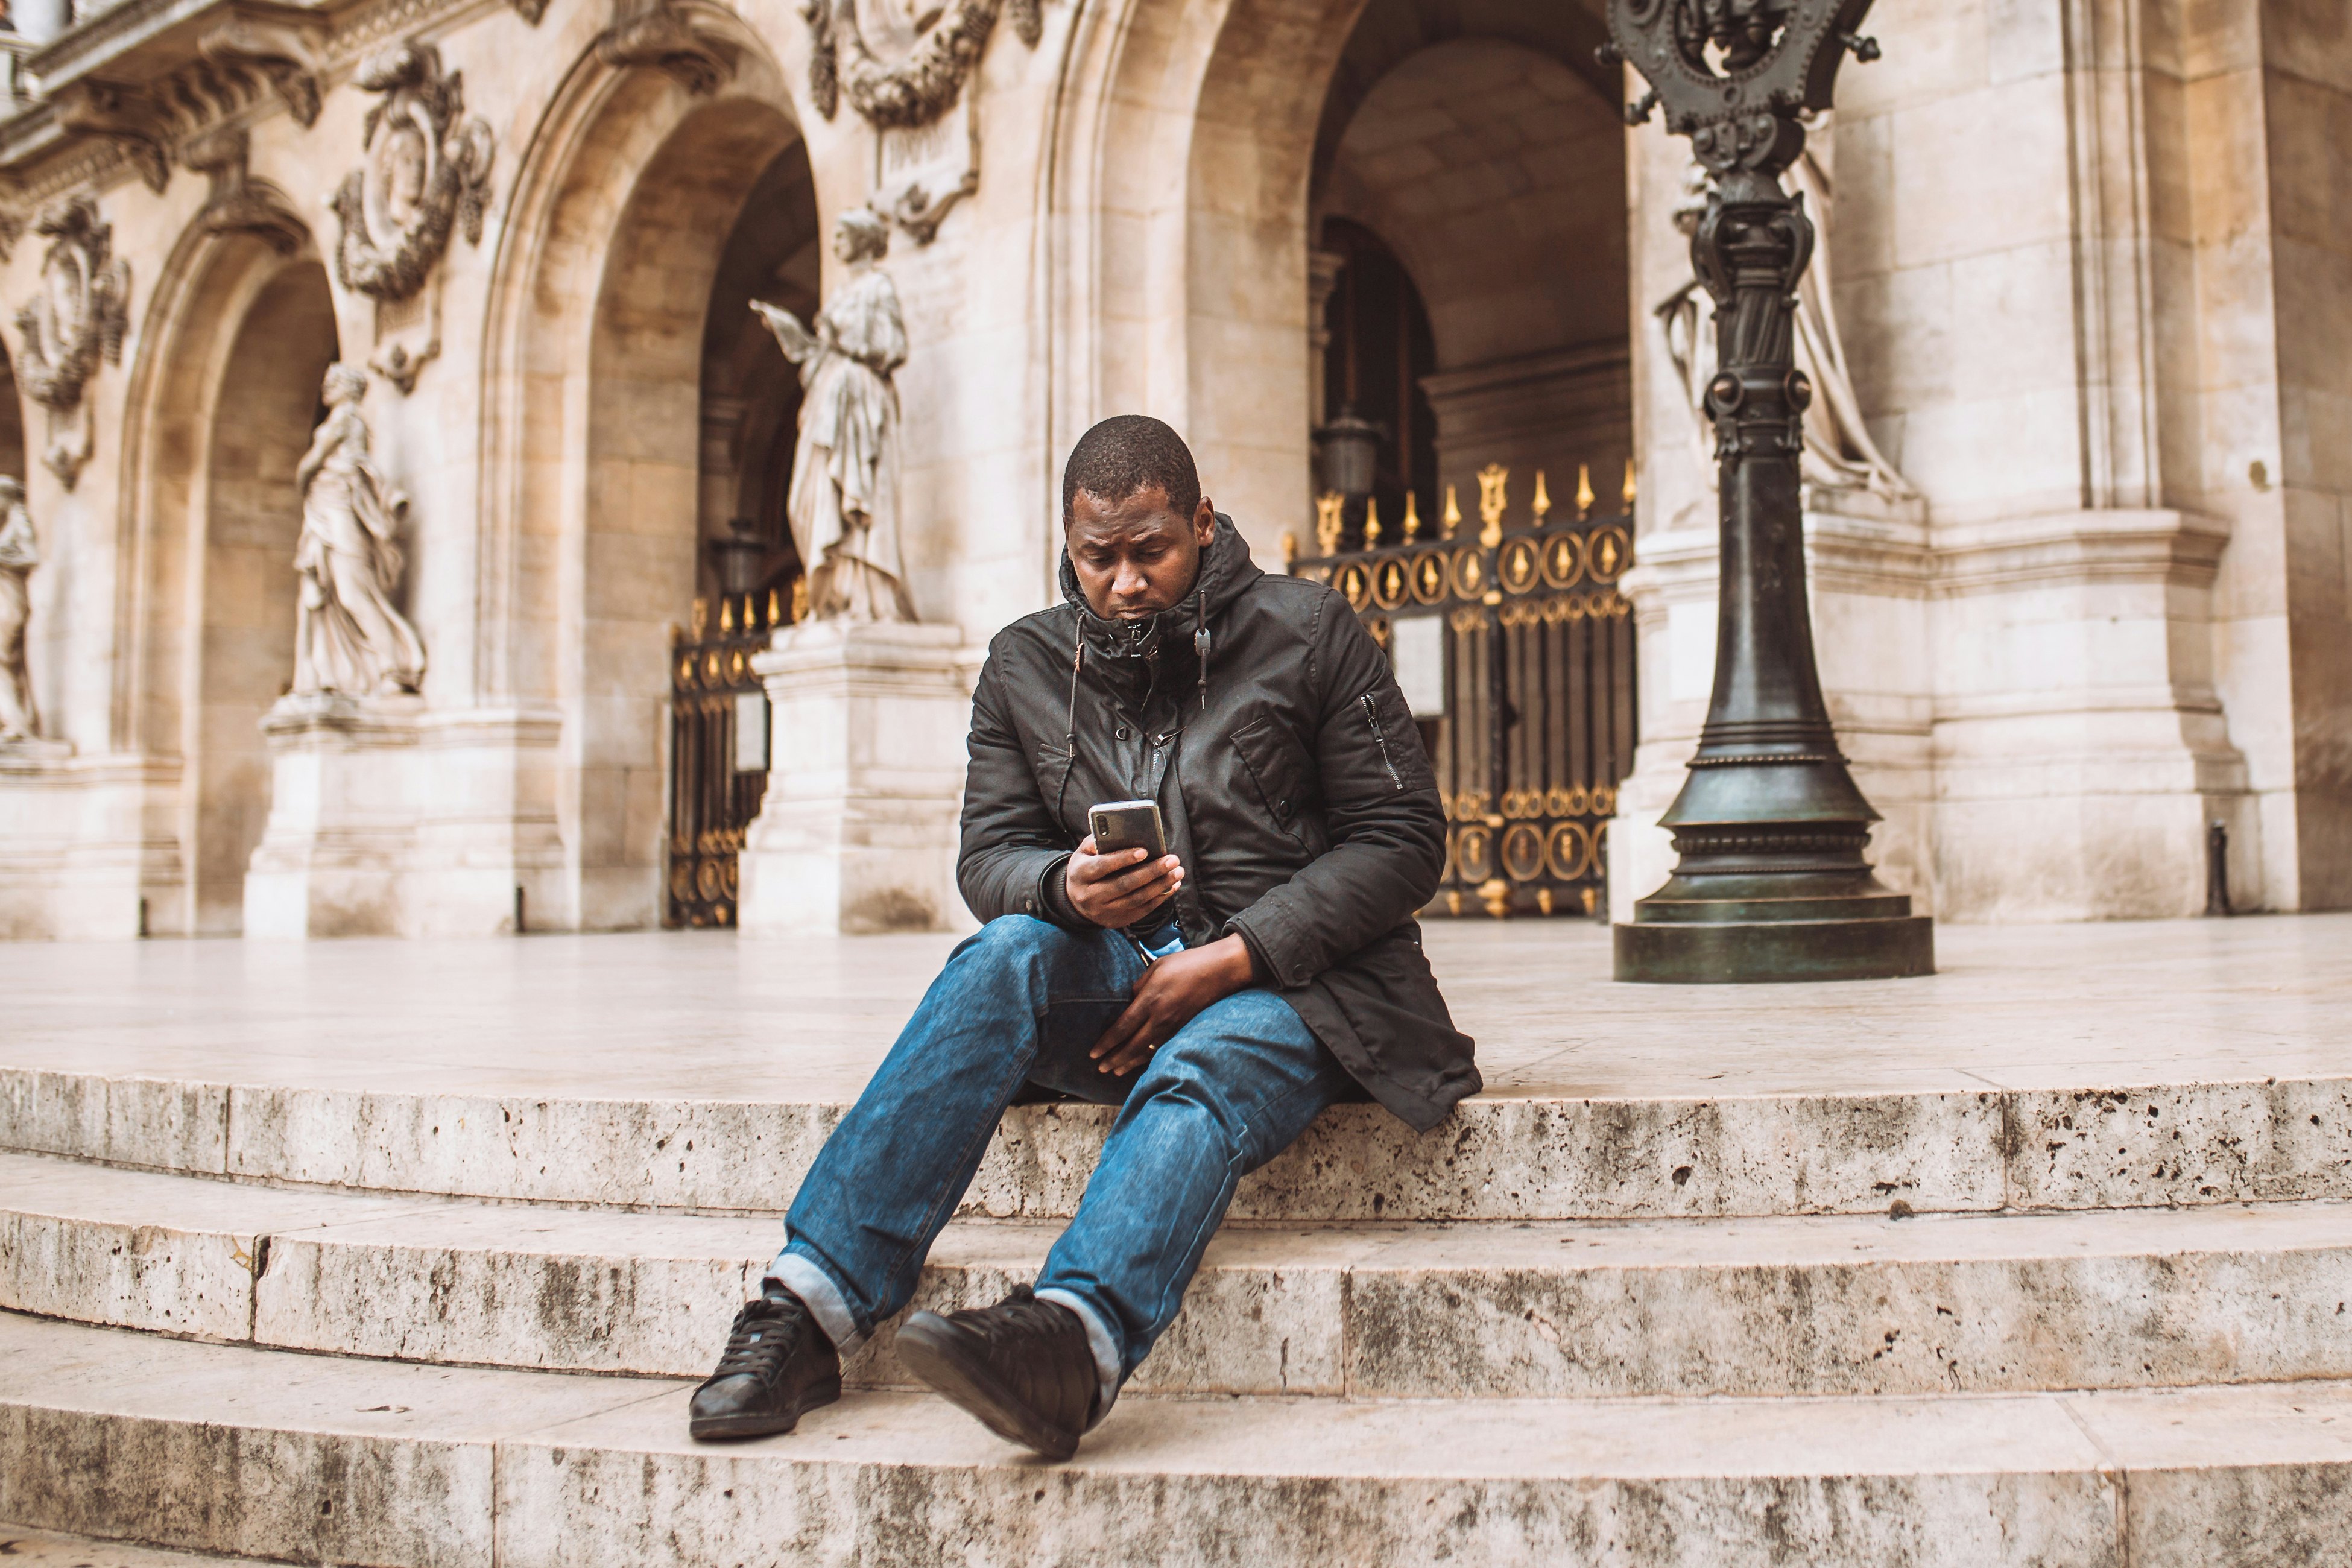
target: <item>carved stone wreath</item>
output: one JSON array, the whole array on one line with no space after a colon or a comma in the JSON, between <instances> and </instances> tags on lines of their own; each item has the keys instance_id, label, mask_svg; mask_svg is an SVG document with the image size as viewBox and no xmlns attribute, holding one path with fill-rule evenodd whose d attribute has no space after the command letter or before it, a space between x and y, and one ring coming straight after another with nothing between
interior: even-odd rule
<instances>
[{"instance_id":1,"label":"carved stone wreath","mask_svg":"<svg viewBox=\"0 0 2352 1568\"><path fill-rule=\"evenodd\" d=\"M362 145L368 160L346 175L331 204L341 226L335 263L342 285L383 301L400 301L417 294L446 250L453 229L461 229L469 243L479 244L494 147L491 130L483 119L464 117L462 72L443 72L436 47L427 43L404 43L369 58L356 79L365 91L384 95L365 117Z\"/></svg>"},{"instance_id":2,"label":"carved stone wreath","mask_svg":"<svg viewBox=\"0 0 2352 1568\"><path fill-rule=\"evenodd\" d=\"M29 396L55 413L69 413L80 405L86 384L101 361L119 364L127 325L131 275L128 262L110 257L110 226L100 218L94 198L79 195L40 216L34 231L52 238L41 268L43 292L18 310L16 320L23 341L15 373Z\"/></svg>"},{"instance_id":3,"label":"carved stone wreath","mask_svg":"<svg viewBox=\"0 0 2352 1568\"><path fill-rule=\"evenodd\" d=\"M863 117L877 127L903 129L924 125L939 118L951 105L985 46L1001 12L1008 10L1017 37L1033 48L1043 36L1040 0L953 0L922 33L905 60L884 62L870 48L857 22L856 0L807 0L801 13L812 31L811 96L821 115L831 120L844 94Z\"/></svg>"}]
</instances>

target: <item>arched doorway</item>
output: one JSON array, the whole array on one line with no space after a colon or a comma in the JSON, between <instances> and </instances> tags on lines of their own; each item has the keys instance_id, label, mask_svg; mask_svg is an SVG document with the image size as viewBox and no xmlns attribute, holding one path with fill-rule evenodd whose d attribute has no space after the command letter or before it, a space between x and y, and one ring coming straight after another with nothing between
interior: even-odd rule
<instances>
[{"instance_id":1,"label":"arched doorway","mask_svg":"<svg viewBox=\"0 0 2352 1568\"><path fill-rule=\"evenodd\" d=\"M765 459L788 391L758 359L764 331L745 303L753 295L806 308L795 287L814 292L815 205L808 161L775 63L746 33L731 40L733 76L703 94L660 69L615 70L588 58L560 97L518 179L488 331L484 529L488 561L477 689L488 700L554 706L562 719L551 773L561 863L530 883L534 925L623 930L656 925L664 912L672 647L690 629L697 600L718 620L716 563L705 543L728 535L736 518L767 528L778 474Z\"/></svg>"},{"instance_id":2,"label":"arched doorway","mask_svg":"<svg viewBox=\"0 0 2352 1568\"><path fill-rule=\"evenodd\" d=\"M197 704L191 730L195 805L193 847L193 934L236 934L242 928L245 876L268 820L273 780L260 721L289 684L294 663L298 581L293 564L302 516L295 470L321 416L321 380L339 350L333 305L324 268L313 258L274 268L251 298L230 342L210 410L202 481L201 610L195 647Z\"/></svg>"},{"instance_id":3,"label":"arched doorway","mask_svg":"<svg viewBox=\"0 0 2352 1568\"><path fill-rule=\"evenodd\" d=\"M1076 79L1108 84L1071 97L1055 149L1056 272L1076 281L1055 320L1053 440L1063 450L1093 418L1130 408L1158 413L1184 429L1207 482L1268 558L1281 534L1325 534L1312 432L1346 406L1345 366L1354 363L1359 412L1382 426L1368 488L1381 500L1387 526L1381 561L1301 561L1299 568L1340 584L1378 637L1435 744L1458 850L1440 907L1531 912L1593 907L1599 847L1633 742L1630 624L1615 579L1628 566L1633 310L1627 267L1624 132L1617 76L1594 62L1606 36L1601 0L1521 6L1489 0L1131 0L1088 10L1073 43ZM1457 492L1467 531L1442 542L1444 496ZM1423 533L1402 550L1400 502L1409 488ZM1361 543L1362 493L1348 508L1342 547Z\"/></svg>"},{"instance_id":4,"label":"arched doorway","mask_svg":"<svg viewBox=\"0 0 2352 1568\"><path fill-rule=\"evenodd\" d=\"M1440 483L1474 495L1477 469L1500 463L1521 476L1522 494L1538 468L1569 496L1580 468L1607 500L1622 489L1632 430L1623 129L1610 98L1545 47L1507 37L1465 35L1468 18L1396 0L1374 0L1352 34L1325 106L1310 204L1333 292L1328 321L1333 366L1348 363L1385 393L1383 471L1411 470L1412 443L1425 439L1437 469L1419 500L1427 509ZM1428 327L1425 360L1398 342L1401 310L1363 310L1356 301L1402 295ZM1338 416L1345 389L1327 374L1325 420ZM1433 429L1414 424L1415 394Z\"/></svg>"},{"instance_id":5,"label":"arched doorway","mask_svg":"<svg viewBox=\"0 0 2352 1568\"><path fill-rule=\"evenodd\" d=\"M151 934L235 934L242 931L244 879L269 813L272 776L260 721L292 679L297 583L293 563L301 514L294 475L320 416L323 372L338 356L338 338L326 272L309 243L289 253L253 235L192 230L158 277L125 405L125 489L142 572L137 621L127 626L117 694L118 744L180 763L176 818L179 860L150 881L145 920Z\"/></svg>"}]
</instances>

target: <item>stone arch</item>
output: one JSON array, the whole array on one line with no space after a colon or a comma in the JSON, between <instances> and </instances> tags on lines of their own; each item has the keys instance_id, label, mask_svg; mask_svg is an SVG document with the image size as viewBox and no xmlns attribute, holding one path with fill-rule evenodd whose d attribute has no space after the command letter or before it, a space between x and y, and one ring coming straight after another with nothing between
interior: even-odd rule
<instances>
[{"instance_id":1,"label":"stone arch","mask_svg":"<svg viewBox=\"0 0 2352 1568\"><path fill-rule=\"evenodd\" d=\"M1435 444L1442 479L1471 494L1475 470L1497 461L1521 475L1541 468L1564 487L1585 464L1601 498L1614 496L1632 449L1626 185L1622 122L1591 84L1549 52L1506 37L1446 37L1391 59L1383 74L1364 80L1368 16L1340 68L1349 93L1336 92L1324 115L1313 207L1318 235L1335 219L1349 219L1377 234L1410 273L1429 318L1436 360L1424 382L1437 423ZM1395 46L1384 29L1368 35L1382 45Z\"/></svg>"},{"instance_id":2,"label":"stone arch","mask_svg":"<svg viewBox=\"0 0 2352 1568\"><path fill-rule=\"evenodd\" d=\"M652 925L659 914L668 653L672 626L688 618L696 589L704 321L723 244L763 174L802 142L779 68L754 37L732 38L737 68L717 90L699 96L658 69L615 70L587 58L546 116L525 158L495 267L485 348L481 572L472 676L477 700L559 719L551 772L561 866L531 896L535 922L596 930Z\"/></svg>"},{"instance_id":3,"label":"stone arch","mask_svg":"<svg viewBox=\"0 0 2352 1568\"><path fill-rule=\"evenodd\" d=\"M1054 131L1055 232L1047 267L1059 292L1048 353L1051 445L1057 456L1092 419L1115 411L1148 411L1168 417L1190 437L1220 501L1234 511L1262 554L1306 512L1309 428L1308 255L1315 175L1336 154L1338 132L1380 79L1421 49L1471 36L1537 52L1582 79L1581 90L1604 110L1613 88L1590 59L1604 32L1591 3L1534 7L1479 0L1125 0L1080 17Z\"/></svg>"},{"instance_id":4,"label":"stone arch","mask_svg":"<svg viewBox=\"0 0 2352 1568\"><path fill-rule=\"evenodd\" d=\"M115 729L130 748L179 767L175 823L179 865L150 879L149 929L155 933L234 934L242 929L244 876L268 815L271 768L259 721L291 680L297 584L292 564L301 515L294 472L319 416L320 379L339 351L333 303L323 263L309 246L290 256L253 237L235 234L184 241L159 280L131 391L125 434L127 535L135 550L133 644L121 662Z\"/></svg>"}]
</instances>

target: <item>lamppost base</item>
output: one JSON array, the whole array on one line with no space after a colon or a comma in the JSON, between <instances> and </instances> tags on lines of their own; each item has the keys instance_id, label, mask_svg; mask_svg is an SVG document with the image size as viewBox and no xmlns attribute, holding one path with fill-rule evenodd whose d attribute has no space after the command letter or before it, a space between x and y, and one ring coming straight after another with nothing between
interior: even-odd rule
<instances>
[{"instance_id":1,"label":"lamppost base","mask_svg":"<svg viewBox=\"0 0 2352 1568\"><path fill-rule=\"evenodd\" d=\"M1614 925L1614 979L1622 982L1673 984L1743 984L1909 977L1934 973L1933 921L1929 917L1906 914L1811 920L1716 921L1684 919L1660 921L1641 921Z\"/></svg>"}]
</instances>

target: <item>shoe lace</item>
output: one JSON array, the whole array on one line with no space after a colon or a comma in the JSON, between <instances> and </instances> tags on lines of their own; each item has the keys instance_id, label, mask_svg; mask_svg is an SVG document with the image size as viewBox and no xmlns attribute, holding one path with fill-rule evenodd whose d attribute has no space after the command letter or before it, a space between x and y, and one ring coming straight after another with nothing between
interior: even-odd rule
<instances>
[{"instance_id":1,"label":"shoe lace","mask_svg":"<svg viewBox=\"0 0 2352 1568\"><path fill-rule=\"evenodd\" d=\"M746 1303L739 1311L713 1379L747 1373L767 1380L772 1379L807 1331L809 1318L805 1305L796 1300L764 1298Z\"/></svg>"},{"instance_id":2,"label":"shoe lace","mask_svg":"<svg viewBox=\"0 0 2352 1568\"><path fill-rule=\"evenodd\" d=\"M1069 1326L1068 1309L1035 1299L1030 1286L1016 1286L1005 1300L990 1308L969 1310L968 1321L980 1331L992 1349L1002 1348L1006 1342L1066 1333Z\"/></svg>"}]
</instances>

